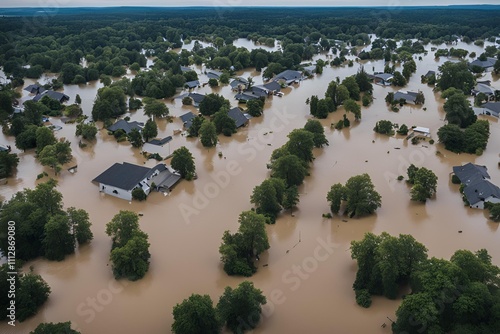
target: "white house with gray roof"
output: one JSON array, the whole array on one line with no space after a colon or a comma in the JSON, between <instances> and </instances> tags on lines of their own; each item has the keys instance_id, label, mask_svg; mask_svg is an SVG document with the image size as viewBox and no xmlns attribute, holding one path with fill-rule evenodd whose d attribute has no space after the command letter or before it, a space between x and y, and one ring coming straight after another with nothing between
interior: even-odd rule
<instances>
[{"instance_id":1,"label":"white house with gray roof","mask_svg":"<svg viewBox=\"0 0 500 334\"><path fill-rule=\"evenodd\" d=\"M167 136L167 137L160 139L153 139L144 144L142 148L142 151L146 153L153 154L157 154L164 158L170 155L170 141L172 141L172 136Z\"/></svg>"},{"instance_id":2,"label":"white house with gray roof","mask_svg":"<svg viewBox=\"0 0 500 334\"><path fill-rule=\"evenodd\" d=\"M468 163L462 166L453 166L453 173L460 181L464 185L463 194L468 203L471 208L475 208L484 209L486 202L493 203L500 203L500 188L489 181L490 177L485 166L478 165L470 163Z\"/></svg>"},{"instance_id":3,"label":"white house with gray roof","mask_svg":"<svg viewBox=\"0 0 500 334\"><path fill-rule=\"evenodd\" d=\"M122 163L116 163L109 168L92 181L98 183L100 192L123 199L130 201L132 200L132 191L137 188L141 188L147 196L152 191L153 183L158 190L170 190L181 178L179 174L170 171L165 164L159 164L152 168L132 164L126 162Z\"/></svg>"}]
</instances>

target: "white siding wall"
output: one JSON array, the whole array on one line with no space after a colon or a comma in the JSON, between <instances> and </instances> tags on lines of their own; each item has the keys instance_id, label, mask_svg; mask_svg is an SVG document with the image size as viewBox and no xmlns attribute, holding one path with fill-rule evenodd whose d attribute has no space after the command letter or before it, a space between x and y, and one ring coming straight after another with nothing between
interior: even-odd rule
<instances>
[{"instance_id":1,"label":"white siding wall","mask_svg":"<svg viewBox=\"0 0 500 334\"><path fill-rule=\"evenodd\" d=\"M132 200L132 196L131 191L127 191L122 189L110 186L100 183L99 186L99 191L109 195L113 196L130 201ZM113 192L116 191L116 193Z\"/></svg>"},{"instance_id":2,"label":"white siding wall","mask_svg":"<svg viewBox=\"0 0 500 334\"><path fill-rule=\"evenodd\" d=\"M167 157L170 154L169 149L169 145L168 143L162 146L154 145L147 143L145 143L142 148L143 152L146 152L152 154L156 153L160 155L163 158Z\"/></svg>"},{"instance_id":3,"label":"white siding wall","mask_svg":"<svg viewBox=\"0 0 500 334\"><path fill-rule=\"evenodd\" d=\"M489 197L484 200L486 201L481 201L470 206L473 208L484 209L484 204L485 202L494 203L492 204L500 203L500 199L492 196Z\"/></svg>"}]
</instances>

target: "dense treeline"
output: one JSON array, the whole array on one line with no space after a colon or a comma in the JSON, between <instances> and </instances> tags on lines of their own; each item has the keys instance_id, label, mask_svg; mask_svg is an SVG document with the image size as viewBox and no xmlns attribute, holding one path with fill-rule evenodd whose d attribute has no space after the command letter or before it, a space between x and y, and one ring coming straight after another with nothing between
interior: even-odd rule
<instances>
[{"instance_id":1,"label":"dense treeline","mask_svg":"<svg viewBox=\"0 0 500 334\"><path fill-rule=\"evenodd\" d=\"M500 325L500 292L499 288L500 268L492 264L492 259L485 248L475 252L467 250L458 250L447 260L428 257L426 247L409 235L392 236L384 232L379 236L367 233L362 241L351 241L351 256L358 262L358 270L353 287L356 292L356 302L365 308L371 306L371 295L383 295L391 299L397 298L401 287L408 284L412 292L404 297L402 303L396 312L397 320L391 325L394 333L497 333Z\"/></svg>"},{"instance_id":2,"label":"dense treeline","mask_svg":"<svg viewBox=\"0 0 500 334\"><path fill-rule=\"evenodd\" d=\"M416 38L429 41L436 40L443 42L453 41L455 35L465 36L466 40L496 36L500 31L496 21L498 10L483 11L474 9L456 10L435 8L429 9L324 9L281 9L277 11L267 9L251 8L224 10L215 8L182 10L174 9L136 9L132 11L115 9L96 10L77 14L75 10L59 10L59 14L47 14L47 20L28 17L23 19L7 17L0 18L0 63L6 72L17 78L28 77L37 79L44 71L62 73L56 85L84 83L105 76L122 76L127 68L136 69L146 66L146 55L160 55L156 68L171 71L170 76L177 75L176 80L169 77L172 87L183 86L179 65L186 65L191 61L198 63L205 62L215 68L228 69L233 65L235 69L253 66L259 69L273 63L289 68L299 64L302 59L310 59L315 52L339 46L335 41L343 41L350 45L365 45L369 43L369 35L374 33L383 38L403 39ZM274 45L274 39L280 40L284 53L276 52L236 50L231 44L236 38L247 38L265 45ZM185 50L178 55L166 51L182 46L182 42L196 39L211 43L210 47L203 48L198 45L190 52ZM383 56L382 46L374 46L380 54L368 56L378 58ZM87 61L87 67L80 63L84 57Z\"/></svg>"}]
</instances>

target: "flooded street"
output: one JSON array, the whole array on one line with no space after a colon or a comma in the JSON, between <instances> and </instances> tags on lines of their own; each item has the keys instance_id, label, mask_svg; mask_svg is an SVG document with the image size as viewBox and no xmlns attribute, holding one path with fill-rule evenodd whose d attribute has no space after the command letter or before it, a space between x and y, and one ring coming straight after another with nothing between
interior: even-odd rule
<instances>
[{"instance_id":1,"label":"flooded street","mask_svg":"<svg viewBox=\"0 0 500 334\"><path fill-rule=\"evenodd\" d=\"M427 247L430 256L449 258L458 249L487 249L495 265L500 265L500 246L497 224L487 219L487 212L463 206L458 186L450 182L452 166L470 162L487 166L493 183L500 185L500 170L497 166L500 152L500 125L497 118L489 117L491 134L487 148L482 156L450 153L439 144L410 145L402 136L389 137L377 134L372 130L377 120L386 119L396 123L428 127L437 143L437 129L444 124L443 101L426 85L420 83L420 76L444 63L447 59L434 60L434 51L417 61L417 70L405 90L421 90L425 96L424 107L405 106L397 113L391 112L383 98L397 88L374 85L374 104L362 110L362 120L356 123L350 114L351 128L339 131L330 128L330 124L340 120L344 112L341 108L322 121L330 145L314 151L316 158L300 190L300 202L292 214L283 211L275 225L266 226L271 247L260 259L258 272L250 279L267 297L263 321L253 333L390 333L390 324L401 301L375 297L369 310L357 306L352 286L357 265L350 257L350 241L362 239L365 232L412 235ZM50 284L52 294L37 315L13 328L4 323L0 325L0 333L27 333L41 322L70 322L83 333L167 333L173 321L172 308L193 293L209 294L216 304L226 285L237 286L244 278L227 276L221 266L218 250L224 230L236 231L240 212L251 209L250 198L253 188L270 175L266 165L273 150L284 144L290 131L302 127L311 116L304 100L312 95L323 96L330 81L356 73L360 65L355 63L354 67L325 68L323 74L285 89L285 96L268 98L263 117L251 119L248 126L229 138L221 136L216 148L204 149L197 139L174 134L170 152L185 145L195 157L198 179L192 182L181 181L168 196L153 192L145 202L130 202L101 194L91 180L114 163L124 161L153 167L157 161L146 161L141 154L127 143L119 143L103 129L98 133L97 142L83 149L79 148L74 125L65 125L55 118L54 123L63 127L55 136L70 139L78 170L74 175L64 170L58 178L58 190L63 194L65 207L73 206L89 211L94 241L60 263L39 259L25 264L25 271L31 266ZM105 233L105 226L119 210L131 210L145 215L140 218L141 229L149 235L151 262L149 273L138 282L114 281L109 261L111 240ZM330 210L325 196L332 185L362 173L369 173L376 189L382 195L382 207L372 216L356 220L335 216L332 220L321 217ZM410 202L409 186L397 179L411 163L431 169L438 177L437 197L424 204ZM21 153L18 171L0 191L3 200L25 187L32 188L37 184L36 175L45 170L52 177L54 172L40 165L34 158L34 152ZM90 115L96 91L103 84L96 83L83 86L64 86L72 104L76 94L80 94L85 115ZM183 124L178 117L173 122L159 121L159 137L170 135ZM168 99L167 104L171 115L178 116L195 108L182 106L181 101ZM383 61L365 62L365 71L383 71ZM230 86L213 89L236 105ZM481 52L478 46L459 43L453 47ZM14 138L0 134L0 142L11 144L15 153ZM132 120L146 121L142 111L130 113ZM500 89L499 78L486 74L495 89ZM209 93L213 90L207 86L199 89L199 93ZM245 77L258 73L247 71L237 74ZM30 97L24 90L22 101ZM207 81L205 76L199 75L202 82Z\"/></svg>"}]
</instances>

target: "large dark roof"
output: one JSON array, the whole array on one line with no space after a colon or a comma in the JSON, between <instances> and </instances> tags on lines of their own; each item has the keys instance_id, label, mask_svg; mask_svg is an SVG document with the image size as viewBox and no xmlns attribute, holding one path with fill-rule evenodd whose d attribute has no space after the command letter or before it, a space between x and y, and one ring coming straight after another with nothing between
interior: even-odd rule
<instances>
[{"instance_id":1,"label":"large dark roof","mask_svg":"<svg viewBox=\"0 0 500 334\"><path fill-rule=\"evenodd\" d=\"M482 105L483 108L486 108L496 113L496 114L500 114L500 102L488 102Z\"/></svg>"},{"instance_id":2,"label":"large dark roof","mask_svg":"<svg viewBox=\"0 0 500 334\"><path fill-rule=\"evenodd\" d=\"M109 168L94 179L93 181L100 183L129 191L136 187L141 181L145 179L150 172L150 168L145 167L132 164L125 162L122 164L116 163Z\"/></svg>"},{"instance_id":3,"label":"large dark roof","mask_svg":"<svg viewBox=\"0 0 500 334\"><path fill-rule=\"evenodd\" d=\"M271 91L278 91L278 93L281 89L281 85L278 82L272 81L263 85L265 88Z\"/></svg>"},{"instance_id":4,"label":"large dark roof","mask_svg":"<svg viewBox=\"0 0 500 334\"><path fill-rule=\"evenodd\" d=\"M192 123L192 121L196 116L195 114L191 112L188 112L180 116L181 119L184 124L185 128L188 129L191 127Z\"/></svg>"},{"instance_id":5,"label":"large dark roof","mask_svg":"<svg viewBox=\"0 0 500 334\"><path fill-rule=\"evenodd\" d=\"M136 121L128 122L122 119L118 121L106 129L112 132L114 132L120 129L124 131L125 131L126 134L130 133L133 129L142 130L143 125L144 124Z\"/></svg>"},{"instance_id":6,"label":"large dark roof","mask_svg":"<svg viewBox=\"0 0 500 334\"><path fill-rule=\"evenodd\" d=\"M496 59L494 58L487 58L487 60L483 61L477 59L470 63L469 62L469 66L478 66L484 68L486 68L493 67L496 61Z\"/></svg>"},{"instance_id":7,"label":"large dark roof","mask_svg":"<svg viewBox=\"0 0 500 334\"><path fill-rule=\"evenodd\" d=\"M248 82L246 79L242 78L235 78L230 84L230 85L233 89L238 87L240 85L245 86L249 83Z\"/></svg>"},{"instance_id":8,"label":"large dark roof","mask_svg":"<svg viewBox=\"0 0 500 334\"><path fill-rule=\"evenodd\" d=\"M28 85L24 90L34 94L39 94L45 91L46 89L41 86L37 84L30 84L32 85Z\"/></svg>"},{"instance_id":9,"label":"large dark roof","mask_svg":"<svg viewBox=\"0 0 500 334\"><path fill-rule=\"evenodd\" d=\"M235 99L242 101L247 101L255 99L258 99L259 97L255 95L252 95L244 93L239 93L235 95Z\"/></svg>"},{"instance_id":10,"label":"large dark roof","mask_svg":"<svg viewBox=\"0 0 500 334\"><path fill-rule=\"evenodd\" d=\"M418 93L413 92L409 92L399 91L394 94L394 101L398 101L401 99L403 99L407 101L415 102Z\"/></svg>"},{"instance_id":11,"label":"large dark roof","mask_svg":"<svg viewBox=\"0 0 500 334\"><path fill-rule=\"evenodd\" d=\"M453 166L453 173L459 178L461 183L468 185L481 179L489 179L490 177L485 166L478 165L470 163L460 166Z\"/></svg>"},{"instance_id":12,"label":"large dark roof","mask_svg":"<svg viewBox=\"0 0 500 334\"><path fill-rule=\"evenodd\" d=\"M162 139L154 139L149 141L148 143L154 145L161 146L171 141L172 140L172 136L168 136Z\"/></svg>"},{"instance_id":13,"label":"large dark roof","mask_svg":"<svg viewBox=\"0 0 500 334\"><path fill-rule=\"evenodd\" d=\"M61 102L64 102L65 100L69 100L69 96L65 94L58 92L57 92L50 90L46 90L36 95L33 99L33 101L37 102L46 95L53 99L57 100Z\"/></svg>"},{"instance_id":14,"label":"large dark roof","mask_svg":"<svg viewBox=\"0 0 500 334\"><path fill-rule=\"evenodd\" d=\"M469 185L464 188L464 194L466 197L469 204L473 205L490 197L494 197L500 199L500 188L487 180L483 180Z\"/></svg>"},{"instance_id":15,"label":"large dark roof","mask_svg":"<svg viewBox=\"0 0 500 334\"><path fill-rule=\"evenodd\" d=\"M241 111L242 110L238 107L237 107L230 109L228 112L228 116L232 118L235 122L237 128L238 128L244 125L248 122L248 120Z\"/></svg>"},{"instance_id":16,"label":"large dark roof","mask_svg":"<svg viewBox=\"0 0 500 334\"><path fill-rule=\"evenodd\" d=\"M198 93L189 93L188 96L196 103L201 103L205 97L206 96Z\"/></svg>"},{"instance_id":17,"label":"large dark roof","mask_svg":"<svg viewBox=\"0 0 500 334\"><path fill-rule=\"evenodd\" d=\"M290 70L285 70L274 77L273 80L274 81L284 80L288 82L291 81L298 80L302 79L302 73L298 71Z\"/></svg>"},{"instance_id":18,"label":"large dark roof","mask_svg":"<svg viewBox=\"0 0 500 334\"><path fill-rule=\"evenodd\" d=\"M200 86L200 82L197 80L193 80L195 81L190 81L185 83L185 87L186 86L189 88L195 88L199 86Z\"/></svg>"},{"instance_id":19,"label":"large dark roof","mask_svg":"<svg viewBox=\"0 0 500 334\"><path fill-rule=\"evenodd\" d=\"M216 79L218 80L223 73L215 70L208 70L207 73L207 77L210 78Z\"/></svg>"}]
</instances>

